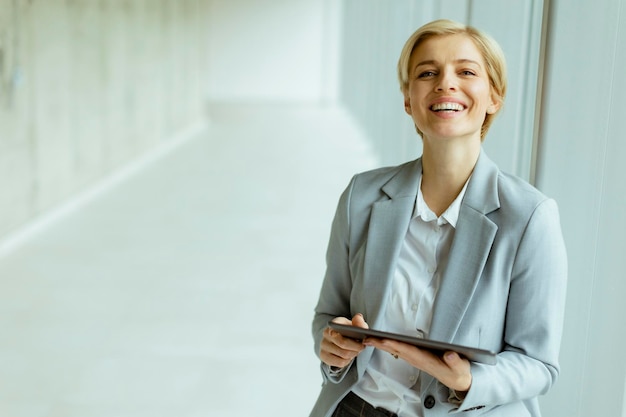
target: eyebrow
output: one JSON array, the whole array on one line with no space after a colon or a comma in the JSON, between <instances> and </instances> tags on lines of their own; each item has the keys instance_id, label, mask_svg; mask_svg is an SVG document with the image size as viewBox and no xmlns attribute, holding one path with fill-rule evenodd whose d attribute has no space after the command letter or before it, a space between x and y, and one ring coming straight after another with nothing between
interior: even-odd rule
<instances>
[{"instance_id":1,"label":"eyebrow","mask_svg":"<svg viewBox=\"0 0 626 417\"><path fill-rule=\"evenodd\" d=\"M458 63L470 63L480 66L478 67L482 67L482 65L478 62L474 60L468 59L458 59L453 62ZM433 60L426 60L416 64L414 68L417 68L421 66L428 65L433 65L437 64L437 61Z\"/></svg>"}]
</instances>

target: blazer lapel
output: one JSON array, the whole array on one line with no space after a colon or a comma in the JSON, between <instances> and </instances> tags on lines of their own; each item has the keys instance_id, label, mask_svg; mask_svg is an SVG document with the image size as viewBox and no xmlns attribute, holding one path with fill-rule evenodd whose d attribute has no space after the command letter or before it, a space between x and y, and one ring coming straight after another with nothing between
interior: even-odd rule
<instances>
[{"instance_id":1,"label":"blazer lapel","mask_svg":"<svg viewBox=\"0 0 626 417\"><path fill-rule=\"evenodd\" d=\"M381 188L388 198L373 204L369 225L367 246L364 264L364 279L366 292L365 301L367 315L366 317L372 327L376 326L377 322L384 307L397 258L398 258L413 211L421 172L421 159L406 165L390 180Z\"/></svg>"},{"instance_id":2,"label":"blazer lapel","mask_svg":"<svg viewBox=\"0 0 626 417\"><path fill-rule=\"evenodd\" d=\"M497 190L498 167L482 152L476 165L462 203L453 242L449 254L447 266L444 271L434 307L433 318L429 335L430 339L451 342L454 337L480 278L487 259L497 231L497 225L489 219L486 215L500 207Z\"/></svg>"},{"instance_id":3,"label":"blazer lapel","mask_svg":"<svg viewBox=\"0 0 626 417\"><path fill-rule=\"evenodd\" d=\"M497 189L498 167L482 152L473 173L462 203L452 246L449 253L448 264L444 271L434 306L433 317L429 334L430 339L448 342L452 342L480 279L498 228L486 215L500 208ZM426 388L435 379L425 374L421 389Z\"/></svg>"},{"instance_id":4,"label":"blazer lapel","mask_svg":"<svg viewBox=\"0 0 626 417\"><path fill-rule=\"evenodd\" d=\"M469 209L462 209L457 226L453 243L450 252L448 265L444 272L434 307L433 318L429 335L431 339L451 342L454 337L475 290L485 264L498 227L483 215Z\"/></svg>"}]
</instances>

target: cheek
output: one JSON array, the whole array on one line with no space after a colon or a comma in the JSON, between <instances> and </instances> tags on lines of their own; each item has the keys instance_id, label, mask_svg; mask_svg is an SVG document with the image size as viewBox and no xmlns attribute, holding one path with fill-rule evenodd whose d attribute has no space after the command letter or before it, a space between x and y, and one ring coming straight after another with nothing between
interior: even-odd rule
<instances>
[{"instance_id":1,"label":"cheek","mask_svg":"<svg viewBox=\"0 0 626 417\"><path fill-rule=\"evenodd\" d=\"M494 104L490 85L481 84L472 85L469 91L475 101L475 104L481 109L486 109Z\"/></svg>"}]
</instances>

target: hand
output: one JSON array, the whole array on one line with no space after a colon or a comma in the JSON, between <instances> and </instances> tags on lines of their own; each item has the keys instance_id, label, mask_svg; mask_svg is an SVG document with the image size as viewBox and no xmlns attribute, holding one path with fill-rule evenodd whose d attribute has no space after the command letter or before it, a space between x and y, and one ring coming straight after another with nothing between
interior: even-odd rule
<instances>
[{"instance_id":1,"label":"hand","mask_svg":"<svg viewBox=\"0 0 626 417\"><path fill-rule=\"evenodd\" d=\"M320 357L323 362L334 367L342 368L350 364L351 362L365 347L361 341L357 341L343 336L339 333L328 327L323 331L323 337L320 348ZM339 317L332 320L333 322L341 324L351 325L363 328L369 328L368 324L364 321L363 315L359 313L350 320L344 317Z\"/></svg>"},{"instance_id":2,"label":"hand","mask_svg":"<svg viewBox=\"0 0 626 417\"><path fill-rule=\"evenodd\" d=\"M444 353L442 357L423 349L420 349L410 344L388 339L381 339L368 337L363 342L365 346L371 346L385 351L404 360L413 366L425 372L438 380L449 388L454 390L461 394L465 392L469 391L472 381L470 362L466 359L460 357L458 353L450 351Z\"/></svg>"}]
</instances>

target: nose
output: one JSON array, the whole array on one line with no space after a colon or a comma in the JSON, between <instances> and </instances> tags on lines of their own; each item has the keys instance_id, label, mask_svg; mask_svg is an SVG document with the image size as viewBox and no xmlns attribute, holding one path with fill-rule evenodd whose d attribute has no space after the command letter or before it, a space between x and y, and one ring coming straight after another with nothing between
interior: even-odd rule
<instances>
[{"instance_id":1,"label":"nose","mask_svg":"<svg viewBox=\"0 0 626 417\"><path fill-rule=\"evenodd\" d=\"M448 71L442 71L436 85L436 91L440 92L445 91L456 91L457 87L456 78L452 72Z\"/></svg>"}]
</instances>

